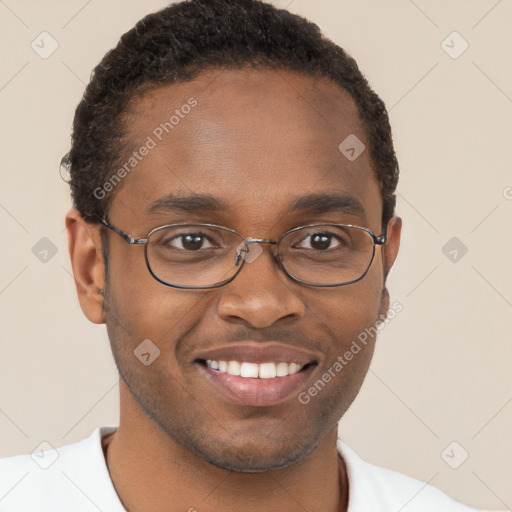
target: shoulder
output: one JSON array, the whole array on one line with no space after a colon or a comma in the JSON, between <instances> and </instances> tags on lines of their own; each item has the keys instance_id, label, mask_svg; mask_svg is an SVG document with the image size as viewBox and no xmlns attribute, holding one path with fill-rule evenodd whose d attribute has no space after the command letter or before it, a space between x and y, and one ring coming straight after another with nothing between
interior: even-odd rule
<instances>
[{"instance_id":1,"label":"shoulder","mask_svg":"<svg viewBox=\"0 0 512 512\"><path fill-rule=\"evenodd\" d=\"M455 512L475 512L477 510L456 501L440 490L426 483L395 471L368 463L362 459L352 450L340 440L338 440L338 450L343 457L347 467L349 482L349 512L364 512L368 510L378 510L384 512L400 510L404 512Z\"/></svg>"},{"instance_id":2,"label":"shoulder","mask_svg":"<svg viewBox=\"0 0 512 512\"><path fill-rule=\"evenodd\" d=\"M50 446L34 452L30 455L21 455L0 459L0 512L52 512L65 511L84 512L101 510L118 511L125 510L116 506L117 496L112 485L101 447L101 437L114 430L114 427L103 427L95 431L90 437L79 442L55 449Z\"/></svg>"}]
</instances>

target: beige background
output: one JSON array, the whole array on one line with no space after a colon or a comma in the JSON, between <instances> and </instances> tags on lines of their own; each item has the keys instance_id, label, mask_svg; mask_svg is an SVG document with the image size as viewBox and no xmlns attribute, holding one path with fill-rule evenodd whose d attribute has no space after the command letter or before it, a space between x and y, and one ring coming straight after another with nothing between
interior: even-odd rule
<instances>
[{"instance_id":1,"label":"beige background","mask_svg":"<svg viewBox=\"0 0 512 512\"><path fill-rule=\"evenodd\" d=\"M460 500L476 507L507 509L512 508L512 389L510 320L512 311L512 190L511 153L512 73L506 57L511 47L512 2L508 0L441 1L413 0L280 0L275 2L318 23L325 33L352 54L389 108L401 170L398 211L404 220L403 246L390 282L392 297L403 304L403 311L382 331L373 365L358 399L341 423L339 435L364 458L428 481ZM44 440L58 447L89 435L96 426L118 422L118 386L105 328L88 323L79 308L70 271L63 220L70 203L68 187L59 176L58 163L68 148L72 115L94 65L140 17L167 4L163 1L89 0L44 1L0 0L0 109L2 150L0 154L0 226L3 243L0 270L0 456L30 452ZM48 31L60 46L49 58L43 60L30 46L42 31ZM455 30L470 46L457 58L450 57L440 44ZM56 246L57 253L44 264L31 250L45 236ZM441 250L454 235L469 251L453 263ZM463 48L463 39L451 35L443 46L453 54ZM457 470L450 467L463 457L464 449L470 456Z\"/></svg>"}]
</instances>

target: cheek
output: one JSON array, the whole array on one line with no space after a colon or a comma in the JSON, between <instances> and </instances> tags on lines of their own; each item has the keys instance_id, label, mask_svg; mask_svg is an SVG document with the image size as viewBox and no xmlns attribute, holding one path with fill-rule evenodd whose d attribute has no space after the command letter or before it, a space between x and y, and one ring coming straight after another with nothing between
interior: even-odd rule
<instances>
[{"instance_id":1,"label":"cheek","mask_svg":"<svg viewBox=\"0 0 512 512\"><path fill-rule=\"evenodd\" d=\"M131 253L122 253L123 257L109 263L108 291L106 300L107 316L107 324L116 325L116 337L122 336L123 346L133 348L146 339L152 340L162 350L174 347L174 341L193 328L207 301L204 293L199 291L187 291L165 286L154 279L146 266L143 250L136 250Z\"/></svg>"},{"instance_id":2,"label":"cheek","mask_svg":"<svg viewBox=\"0 0 512 512\"><path fill-rule=\"evenodd\" d=\"M303 299L312 321L324 326L335 339L339 340L342 345L348 343L361 332L373 325L379 318L383 286L383 282L380 262L375 261L365 277L358 282L337 288L328 289L328 288L313 290L309 297Z\"/></svg>"}]
</instances>

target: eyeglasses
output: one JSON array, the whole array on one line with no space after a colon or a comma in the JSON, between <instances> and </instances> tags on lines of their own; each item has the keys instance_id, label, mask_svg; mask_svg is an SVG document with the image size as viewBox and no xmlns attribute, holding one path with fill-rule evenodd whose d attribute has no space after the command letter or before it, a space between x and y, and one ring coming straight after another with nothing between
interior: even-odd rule
<instances>
[{"instance_id":1,"label":"eyeglasses","mask_svg":"<svg viewBox=\"0 0 512 512\"><path fill-rule=\"evenodd\" d=\"M210 224L176 224L157 227L151 230L145 238L135 239L113 226L103 217L101 223L120 236L130 245L144 244L146 264L151 275L162 284L172 287L186 289L203 289L219 287L231 282L241 270L245 262L251 263L264 251L260 244L271 244L275 260L290 278L302 284L320 287L332 287L350 284L361 280L369 270L375 254L375 246L386 244L386 234L383 227L383 234L378 236L368 229L358 226L338 224L316 224L297 227L286 232L277 240L244 237L235 231L226 227Z\"/></svg>"}]
</instances>

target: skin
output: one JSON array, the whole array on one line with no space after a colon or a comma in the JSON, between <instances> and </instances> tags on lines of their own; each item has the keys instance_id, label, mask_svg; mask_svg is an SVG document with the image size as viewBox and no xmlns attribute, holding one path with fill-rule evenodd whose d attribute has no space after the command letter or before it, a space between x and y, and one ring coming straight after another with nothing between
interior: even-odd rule
<instances>
[{"instance_id":1,"label":"skin","mask_svg":"<svg viewBox=\"0 0 512 512\"><path fill-rule=\"evenodd\" d=\"M106 324L120 378L121 415L119 429L108 441L108 467L120 499L129 512L185 510L239 512L317 510L332 512L347 509L348 483L344 462L336 452L337 424L357 394L367 372L374 347L374 339L306 406L294 396L270 408L242 406L226 399L213 387L193 359L198 351L245 340L274 341L315 352L319 363L301 392L308 389L348 348L357 335L384 315L390 304L384 278L398 255L401 221L395 216L388 224L388 243L376 247L375 258L366 276L359 283L323 289L294 282L278 267L267 245L262 255L246 266L230 284L212 290L180 290L162 285L152 277L145 266L143 246L129 246L116 234L108 232L108 278L106 283L98 225L87 224L74 209L67 214L70 253L80 304L89 321ZM288 72L244 70L205 71L191 82L161 87L146 93L131 106L128 126L133 149L138 148L161 122L193 96L199 104L145 157L116 190L108 218L113 225L140 239L155 227L170 223L214 223L230 227L245 236L275 239L291 228L312 223L350 223L381 233L382 198L367 150L352 163L339 152L338 144L353 133L369 148L354 103L347 93L325 78L311 78ZM146 213L152 202L171 192L177 195L208 194L227 202L227 211L169 212ZM301 195L334 192L348 193L362 203L365 212L291 212L291 206ZM150 339L162 352L150 366L143 366L132 352L145 339Z\"/></svg>"}]
</instances>

